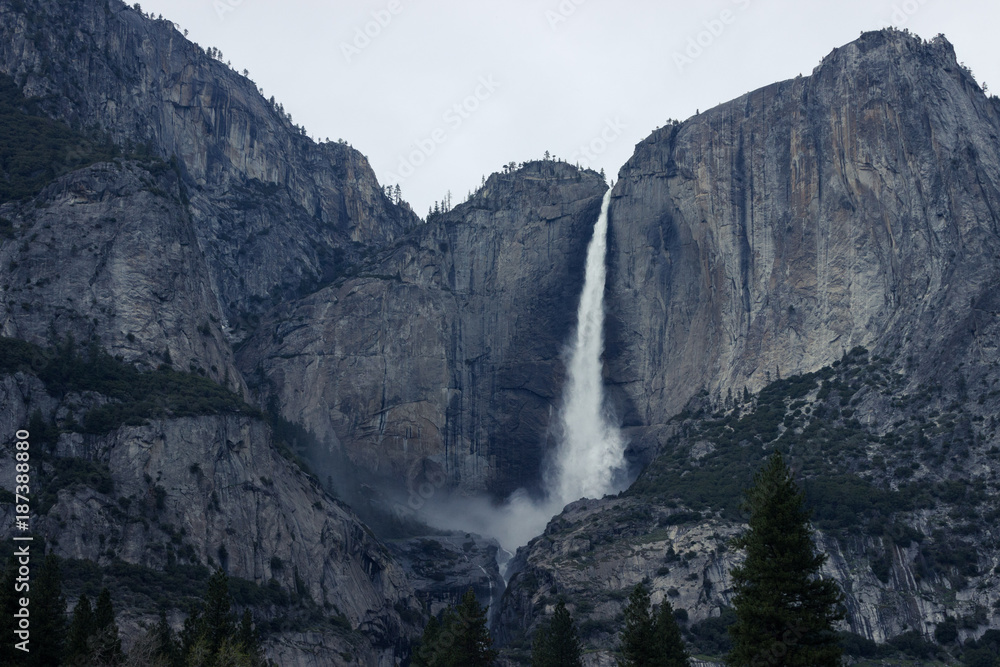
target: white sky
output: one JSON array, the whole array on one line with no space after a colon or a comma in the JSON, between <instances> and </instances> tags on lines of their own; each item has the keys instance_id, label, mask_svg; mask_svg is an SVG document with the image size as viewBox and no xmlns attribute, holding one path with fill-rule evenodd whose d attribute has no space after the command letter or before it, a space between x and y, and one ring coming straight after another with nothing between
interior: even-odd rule
<instances>
[{"instance_id":1,"label":"white sky","mask_svg":"<svg viewBox=\"0 0 1000 667\"><path fill-rule=\"evenodd\" d=\"M142 8L179 23L199 45L217 47L239 72L245 68L267 97L274 95L314 139L343 138L368 157L381 183L400 184L403 196L421 216L450 189L456 204L486 176L509 162L541 158L545 150L573 162L584 156L579 148L588 144L601 151L589 163L613 176L632 153L634 145L669 118L682 119L764 85L810 72L823 56L867 30L894 24L930 38L943 31L980 82L1000 84L1000 62L996 46L1000 3L985 0L591 0L143 0ZM690 62L678 66L677 59L698 38L704 45ZM372 37L357 37L367 29Z\"/></svg>"}]
</instances>

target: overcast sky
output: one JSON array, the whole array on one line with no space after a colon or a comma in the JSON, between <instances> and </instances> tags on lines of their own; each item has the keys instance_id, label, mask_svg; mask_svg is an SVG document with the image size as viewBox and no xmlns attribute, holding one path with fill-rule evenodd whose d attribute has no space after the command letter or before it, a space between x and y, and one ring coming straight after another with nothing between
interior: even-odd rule
<instances>
[{"instance_id":1,"label":"overcast sky","mask_svg":"<svg viewBox=\"0 0 1000 667\"><path fill-rule=\"evenodd\" d=\"M381 183L401 185L403 195L421 216L450 189L456 204L486 176L509 162L541 158L544 152L614 174L632 153L634 145L669 118L683 119L761 86L810 72L824 55L868 30L895 24L929 39L943 31L980 82L1000 84L1000 49L996 47L1000 12L995 2L983 0L731 0L692 1L632 0L143 0L142 8L174 21L203 47L216 46L238 71L248 69L253 80L315 138L345 139L368 157Z\"/></svg>"}]
</instances>

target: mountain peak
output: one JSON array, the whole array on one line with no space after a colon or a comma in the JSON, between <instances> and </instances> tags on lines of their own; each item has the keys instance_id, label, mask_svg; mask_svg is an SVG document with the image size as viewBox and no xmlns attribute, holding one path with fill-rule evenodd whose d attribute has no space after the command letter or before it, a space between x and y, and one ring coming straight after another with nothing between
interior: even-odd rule
<instances>
[{"instance_id":1,"label":"mountain peak","mask_svg":"<svg viewBox=\"0 0 1000 667\"><path fill-rule=\"evenodd\" d=\"M859 38L843 46L835 48L813 69L813 76L821 75L827 69L854 69L866 67L880 61L898 63L906 61L949 71L960 69L971 77L971 71L958 62L954 47L942 33L929 40L924 39L916 34L904 29L885 28L880 30L863 32Z\"/></svg>"}]
</instances>

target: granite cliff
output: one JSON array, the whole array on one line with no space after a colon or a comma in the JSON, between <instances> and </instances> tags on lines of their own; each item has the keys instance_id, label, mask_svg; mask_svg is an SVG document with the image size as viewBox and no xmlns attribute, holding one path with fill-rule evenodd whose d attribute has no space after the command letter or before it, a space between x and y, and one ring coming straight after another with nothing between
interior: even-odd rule
<instances>
[{"instance_id":1,"label":"granite cliff","mask_svg":"<svg viewBox=\"0 0 1000 667\"><path fill-rule=\"evenodd\" d=\"M29 424L39 435L38 475L46 487L32 520L52 551L67 560L70 598L99 581L127 596L120 619L130 637L165 603L178 626L195 584L221 566L238 582L237 605L254 609L280 664L391 664L405 657L427 614L454 602L468 585L491 607L497 636L515 662L559 595L568 598L597 664L607 662L628 587L645 578L686 613L686 637L705 655L717 655L729 599L730 536L741 530L737 493L767 448L786 447L813 505L828 568L846 590L854 639L892 641L910 631L931 639L938 625L958 619L963 640L998 626L997 389L1000 103L986 96L943 38L927 42L895 30L870 33L828 55L810 76L774 84L650 134L623 168L612 192L608 252L606 381L640 477L621 497L574 502L515 557L504 597L493 541L466 533L434 533L411 522L422 503L539 488L563 379L563 347L573 326L587 243L607 184L598 174L546 159L491 175L467 201L424 222L383 192L363 155L343 142L314 142L249 80L163 22L119 3L0 0L0 114L51 141L10 147L14 156L52 154L42 169L5 167L0 213L0 412L5 433ZM122 390L122 378L153 390L145 397ZM13 461L7 452L0 460L5 481Z\"/></svg>"},{"instance_id":2,"label":"granite cliff","mask_svg":"<svg viewBox=\"0 0 1000 667\"><path fill-rule=\"evenodd\" d=\"M914 382L939 373L939 368L980 360L993 343L986 333L997 274L998 103L984 94L941 36L929 43L903 33L886 31L868 34L828 55L810 76L774 84L651 134L622 169L613 200L609 264L609 382L620 388L625 422L648 426L664 422L703 388L719 400L748 388L754 392L775 378L820 369L857 345L918 359Z\"/></svg>"},{"instance_id":3,"label":"granite cliff","mask_svg":"<svg viewBox=\"0 0 1000 667\"><path fill-rule=\"evenodd\" d=\"M329 655L354 656L365 664L393 664L420 628L421 610L406 574L369 528L296 465L287 441L275 441L271 420L249 405L233 410L234 403L251 397L235 361L234 346L272 303L307 292L348 270L367 248L387 244L418 222L415 214L386 197L362 154L342 143L315 144L250 82L185 39L170 22L148 18L118 2L11 2L0 2L0 72L4 77L4 122L25 131L5 145L4 186L32 185L0 203L2 272L0 327L4 340L2 415L7 431L34 425L39 495L34 526L69 567L66 584L71 600L88 586L104 583L125 599L121 619L129 639L165 605L176 623L211 567L223 567L243 588L237 602L254 610L269 636L268 651L283 664L329 664ZM114 389L115 378L136 378L128 368L175 385L156 401ZM54 385L46 357L58 345L74 368L91 374ZM236 392L213 409L214 382ZM4 453L3 469L12 474L12 452Z\"/></svg>"},{"instance_id":4,"label":"granite cliff","mask_svg":"<svg viewBox=\"0 0 1000 667\"><path fill-rule=\"evenodd\" d=\"M383 486L394 487L412 496L429 477L444 476L433 485L472 494L487 489L503 496L522 485L538 484L552 407L558 403L563 371L561 353L573 324L585 250L605 186L599 175L556 162L535 162L511 174L493 174L473 198L415 230L365 265L360 276L345 279L275 311L240 351L240 362L247 376L259 380L262 393L273 393L285 416L326 437L325 448L346 452L348 460Z\"/></svg>"},{"instance_id":5,"label":"granite cliff","mask_svg":"<svg viewBox=\"0 0 1000 667\"><path fill-rule=\"evenodd\" d=\"M276 102L265 100L254 83L185 38L170 21L152 19L119 2L3 2L0 7L4 38L0 46L0 70L15 79L28 97L39 98L49 116L83 128L97 125L121 146L135 147L167 160L173 157L185 181L188 210L200 250L207 256L214 294L232 329L238 332L242 316L252 316L282 298L325 282L346 269L364 247L393 241L418 221L408 207L396 205L385 196L364 156L343 142L312 142Z\"/></svg>"},{"instance_id":6,"label":"granite cliff","mask_svg":"<svg viewBox=\"0 0 1000 667\"><path fill-rule=\"evenodd\" d=\"M928 42L902 32L881 30L835 50L808 76L777 83L652 133L619 173L610 212L608 360L606 379L638 460L652 462L623 497L573 504L520 554L496 624L514 655L560 594L573 601L598 665L621 621L620 613L630 587L649 577L657 600L667 597L684 612L686 637L704 655L719 655L731 592L727 572L735 560L727 539L740 531L739 490L769 447L789 452L814 511L820 547L830 555L826 573L841 582L850 611L844 630L880 643L915 634L932 642L936 627L958 617L962 638L999 626L997 514L997 320L1000 103L985 95L942 36Z\"/></svg>"}]
</instances>

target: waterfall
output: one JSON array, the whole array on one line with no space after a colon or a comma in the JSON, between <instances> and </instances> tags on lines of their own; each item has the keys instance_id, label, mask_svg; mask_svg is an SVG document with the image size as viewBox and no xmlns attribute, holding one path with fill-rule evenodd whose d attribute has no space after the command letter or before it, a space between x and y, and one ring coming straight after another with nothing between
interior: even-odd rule
<instances>
[{"instance_id":1,"label":"waterfall","mask_svg":"<svg viewBox=\"0 0 1000 667\"><path fill-rule=\"evenodd\" d=\"M587 252L584 285L577 313L577 324L568 365L567 380L563 393L563 404L560 415L561 438L554 462L554 478L548 492L560 506L583 497L599 498L608 493L616 491L615 480L624 471L624 440L616 425L611 423L605 410L602 376L602 354L604 350L604 301L608 217L611 189L605 193Z\"/></svg>"},{"instance_id":2,"label":"waterfall","mask_svg":"<svg viewBox=\"0 0 1000 667\"><path fill-rule=\"evenodd\" d=\"M611 189L605 193L587 252L584 285L577 314L577 325L570 343L566 382L556 428L560 436L545 475L546 498L534 498L524 488L516 491L499 507L485 499L463 498L460 507L442 508L429 521L441 528L465 530L495 537L503 548L497 554L520 547L542 532L550 519L561 511L566 504L584 497L597 498L619 491L625 483L624 438L605 411L602 375L605 269L609 209ZM498 559L505 582L514 559Z\"/></svg>"}]
</instances>

